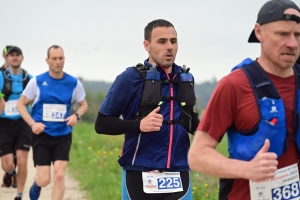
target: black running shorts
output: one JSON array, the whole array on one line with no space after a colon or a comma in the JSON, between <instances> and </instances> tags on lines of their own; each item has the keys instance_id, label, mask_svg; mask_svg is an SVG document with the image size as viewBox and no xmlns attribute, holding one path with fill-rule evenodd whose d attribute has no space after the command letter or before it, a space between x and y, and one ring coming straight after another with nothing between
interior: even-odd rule
<instances>
[{"instance_id":1,"label":"black running shorts","mask_svg":"<svg viewBox=\"0 0 300 200\"><path fill-rule=\"evenodd\" d=\"M7 154L14 153L15 149L20 150L29 151L32 144L32 136L33 134L31 129L27 123L21 118L16 120L1 118L0 119L0 157Z\"/></svg>"},{"instance_id":2,"label":"black running shorts","mask_svg":"<svg viewBox=\"0 0 300 200\"><path fill-rule=\"evenodd\" d=\"M38 165L41 166L50 166L52 161L53 164L56 160L69 161L69 154L71 146L72 140L72 133L63 136L55 137L49 135L43 132L39 135L33 134L32 144L33 142L33 154L34 166Z\"/></svg>"}]
</instances>

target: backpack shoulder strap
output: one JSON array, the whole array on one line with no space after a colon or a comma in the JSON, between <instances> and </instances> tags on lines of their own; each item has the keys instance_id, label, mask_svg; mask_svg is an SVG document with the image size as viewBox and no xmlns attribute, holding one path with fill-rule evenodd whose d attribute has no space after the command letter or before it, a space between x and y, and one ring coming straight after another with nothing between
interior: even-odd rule
<instances>
[{"instance_id":1,"label":"backpack shoulder strap","mask_svg":"<svg viewBox=\"0 0 300 200\"><path fill-rule=\"evenodd\" d=\"M12 82L13 81L9 80L10 76L10 74L8 70L3 70L5 71L2 71L4 79L3 84L2 90L1 93L2 93L4 97L3 97L5 101L7 101L9 96L11 95L12 91Z\"/></svg>"},{"instance_id":2,"label":"backpack shoulder strap","mask_svg":"<svg viewBox=\"0 0 300 200\"><path fill-rule=\"evenodd\" d=\"M146 75L147 71L151 68L143 64L139 63L135 66L135 68L143 80L147 79L146 78Z\"/></svg>"},{"instance_id":3,"label":"backpack shoulder strap","mask_svg":"<svg viewBox=\"0 0 300 200\"><path fill-rule=\"evenodd\" d=\"M27 85L30 80L29 74L28 73L25 69L21 69L23 70L23 91L25 89Z\"/></svg>"},{"instance_id":4,"label":"backpack shoulder strap","mask_svg":"<svg viewBox=\"0 0 300 200\"><path fill-rule=\"evenodd\" d=\"M255 96L257 100L260 100L265 97L277 99L281 98L276 88L267 75L261 67L255 62L254 62L249 65L247 65L240 68L245 72L245 73L249 81Z\"/></svg>"},{"instance_id":5,"label":"backpack shoulder strap","mask_svg":"<svg viewBox=\"0 0 300 200\"><path fill-rule=\"evenodd\" d=\"M294 99L294 111L296 112L293 112L293 129L296 136L297 137L299 126L299 115L298 106L299 108L298 101L299 101L298 92L300 89L300 64L298 64L296 63L293 68L294 70L296 82L296 87ZM300 153L298 150L298 154Z\"/></svg>"},{"instance_id":6,"label":"backpack shoulder strap","mask_svg":"<svg viewBox=\"0 0 300 200\"><path fill-rule=\"evenodd\" d=\"M294 70L296 78L297 81L298 79L297 84L298 84L297 87L300 91L300 80L299 82L300 78L300 64L297 64L297 62L294 66Z\"/></svg>"},{"instance_id":7,"label":"backpack shoulder strap","mask_svg":"<svg viewBox=\"0 0 300 200\"><path fill-rule=\"evenodd\" d=\"M248 79L255 97L260 118L262 116L261 111L259 108L259 100L260 100L265 97L270 98L278 99L281 97L280 96L276 88L262 68L255 62L243 66L239 66L244 72L246 75ZM234 124L232 124L229 128L228 130L230 130L234 132L239 132L245 134L251 134L255 133L258 129L258 124L255 125L252 129L247 131L243 131L237 130Z\"/></svg>"}]
</instances>

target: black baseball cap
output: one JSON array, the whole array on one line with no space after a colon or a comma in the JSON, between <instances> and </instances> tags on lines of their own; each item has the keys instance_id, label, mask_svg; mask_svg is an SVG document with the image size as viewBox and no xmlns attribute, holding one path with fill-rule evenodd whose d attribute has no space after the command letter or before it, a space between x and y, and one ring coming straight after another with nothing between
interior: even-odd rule
<instances>
[{"instance_id":1,"label":"black baseball cap","mask_svg":"<svg viewBox=\"0 0 300 200\"><path fill-rule=\"evenodd\" d=\"M272 22L282 20L291 20L300 23L300 17L296 16L297 15L284 14L285 11L290 8L294 9L300 12L300 10L298 6L292 1L288 0L269 0L263 5L258 14L257 21L255 22L261 25ZM249 43L259 43L259 41L256 36L254 30L253 30L248 40Z\"/></svg>"},{"instance_id":2,"label":"black baseball cap","mask_svg":"<svg viewBox=\"0 0 300 200\"><path fill-rule=\"evenodd\" d=\"M8 49L7 54L8 55L13 52L17 52L22 55L23 55L21 49L19 47L15 46L12 46Z\"/></svg>"}]
</instances>

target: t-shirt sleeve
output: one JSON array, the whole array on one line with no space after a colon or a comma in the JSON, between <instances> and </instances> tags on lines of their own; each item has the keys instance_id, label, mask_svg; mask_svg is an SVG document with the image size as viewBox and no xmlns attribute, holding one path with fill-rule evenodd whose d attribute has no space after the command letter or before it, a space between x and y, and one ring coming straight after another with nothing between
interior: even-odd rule
<instances>
[{"instance_id":1,"label":"t-shirt sleeve","mask_svg":"<svg viewBox=\"0 0 300 200\"><path fill-rule=\"evenodd\" d=\"M229 79L225 77L219 81L214 91L204 112L203 116L197 129L207 132L213 138L218 142L226 132L226 130L230 127L233 122L233 119L235 111L235 94L233 86Z\"/></svg>"},{"instance_id":2,"label":"t-shirt sleeve","mask_svg":"<svg viewBox=\"0 0 300 200\"><path fill-rule=\"evenodd\" d=\"M78 103L84 100L85 96L86 96L84 88L82 84L79 80L77 80L77 84L74 90L73 96L73 100Z\"/></svg>"},{"instance_id":3,"label":"t-shirt sleeve","mask_svg":"<svg viewBox=\"0 0 300 200\"><path fill-rule=\"evenodd\" d=\"M36 78L31 78L27 85L22 94L23 95L27 98L31 100L33 100L36 95L37 91L37 83Z\"/></svg>"},{"instance_id":4,"label":"t-shirt sleeve","mask_svg":"<svg viewBox=\"0 0 300 200\"><path fill-rule=\"evenodd\" d=\"M113 83L106 96L99 110L99 112L105 115L111 116L118 117L127 109L132 109L132 102L136 102L134 100L135 98L139 98L141 97L136 95L138 95L137 91L141 89L141 83L142 79L138 73L133 67L128 67L124 72L117 76L117 77Z\"/></svg>"}]
</instances>

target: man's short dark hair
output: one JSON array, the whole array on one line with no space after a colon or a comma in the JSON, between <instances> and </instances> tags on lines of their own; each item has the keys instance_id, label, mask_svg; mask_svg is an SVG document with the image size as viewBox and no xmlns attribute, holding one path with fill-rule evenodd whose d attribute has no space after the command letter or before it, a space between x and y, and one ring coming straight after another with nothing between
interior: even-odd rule
<instances>
[{"instance_id":1,"label":"man's short dark hair","mask_svg":"<svg viewBox=\"0 0 300 200\"><path fill-rule=\"evenodd\" d=\"M49 53L52 48L57 49L59 48L63 50L62 47L61 47L57 45L53 45L49 47L47 51L47 58L49 58Z\"/></svg>"},{"instance_id":2,"label":"man's short dark hair","mask_svg":"<svg viewBox=\"0 0 300 200\"><path fill-rule=\"evenodd\" d=\"M144 30L144 39L148 41L152 40L151 39L152 30L157 27L173 27L174 29L175 30L174 26L173 25L173 24L166 20L162 19L158 19L153 21L149 23L148 23Z\"/></svg>"}]
</instances>

